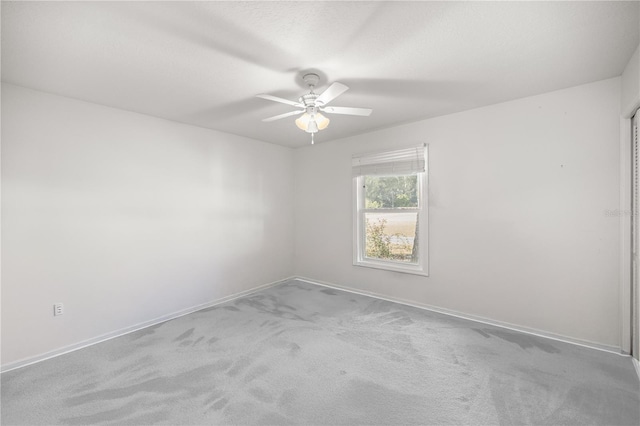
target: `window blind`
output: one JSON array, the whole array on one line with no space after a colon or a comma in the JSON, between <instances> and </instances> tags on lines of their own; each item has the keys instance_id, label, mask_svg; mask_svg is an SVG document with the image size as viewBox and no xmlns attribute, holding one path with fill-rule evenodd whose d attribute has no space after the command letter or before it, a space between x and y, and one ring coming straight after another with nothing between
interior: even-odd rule
<instances>
[{"instance_id":1,"label":"window blind","mask_svg":"<svg viewBox=\"0 0 640 426\"><path fill-rule=\"evenodd\" d=\"M425 155L425 143L420 146L389 151L356 155L352 156L352 175L355 177L365 175L382 175L405 174L414 174L424 172L426 164Z\"/></svg>"}]
</instances>

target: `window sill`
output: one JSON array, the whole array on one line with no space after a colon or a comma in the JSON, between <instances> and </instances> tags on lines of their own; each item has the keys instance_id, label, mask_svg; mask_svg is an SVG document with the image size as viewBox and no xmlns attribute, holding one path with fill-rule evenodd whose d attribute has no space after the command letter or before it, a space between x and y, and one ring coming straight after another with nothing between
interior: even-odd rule
<instances>
[{"instance_id":1,"label":"window sill","mask_svg":"<svg viewBox=\"0 0 640 426\"><path fill-rule=\"evenodd\" d=\"M423 270L422 266L416 265L401 265L396 263L380 261L358 260L359 261L354 261L353 265L356 266L377 269L385 270L389 271L422 276L429 277L428 271Z\"/></svg>"}]
</instances>

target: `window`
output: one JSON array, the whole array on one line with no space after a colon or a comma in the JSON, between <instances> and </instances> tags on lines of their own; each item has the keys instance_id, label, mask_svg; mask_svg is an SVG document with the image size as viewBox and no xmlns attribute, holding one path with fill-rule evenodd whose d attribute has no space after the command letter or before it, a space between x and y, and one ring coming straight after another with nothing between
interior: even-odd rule
<instances>
[{"instance_id":1,"label":"window","mask_svg":"<svg viewBox=\"0 0 640 426\"><path fill-rule=\"evenodd\" d=\"M418 147L354 156L352 161L354 188L354 246L353 261L355 265L423 275L428 275L427 260L427 184L426 159L427 151L426 144Z\"/></svg>"}]
</instances>

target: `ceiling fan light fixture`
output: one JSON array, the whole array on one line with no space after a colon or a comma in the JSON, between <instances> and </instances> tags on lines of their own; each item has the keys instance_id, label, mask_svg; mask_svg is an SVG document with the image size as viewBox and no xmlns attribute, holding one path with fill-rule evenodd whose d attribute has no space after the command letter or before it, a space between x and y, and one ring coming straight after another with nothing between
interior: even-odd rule
<instances>
[{"instance_id":1,"label":"ceiling fan light fixture","mask_svg":"<svg viewBox=\"0 0 640 426\"><path fill-rule=\"evenodd\" d=\"M295 120L295 122L298 128L305 131L309 128L308 127L311 117L308 113L305 112L304 114Z\"/></svg>"},{"instance_id":2,"label":"ceiling fan light fixture","mask_svg":"<svg viewBox=\"0 0 640 426\"><path fill-rule=\"evenodd\" d=\"M324 130L329 125L330 121L328 118L323 115L319 113L315 113L315 121L319 130Z\"/></svg>"},{"instance_id":3,"label":"ceiling fan light fixture","mask_svg":"<svg viewBox=\"0 0 640 426\"><path fill-rule=\"evenodd\" d=\"M308 113L305 113L301 116L295 120L297 127L309 133L313 133L325 129L329 125L330 121L327 117L319 113L316 113L312 115Z\"/></svg>"},{"instance_id":4,"label":"ceiling fan light fixture","mask_svg":"<svg viewBox=\"0 0 640 426\"><path fill-rule=\"evenodd\" d=\"M309 133L315 133L319 130L316 122L312 118L309 122L309 123L306 130L305 131Z\"/></svg>"}]
</instances>

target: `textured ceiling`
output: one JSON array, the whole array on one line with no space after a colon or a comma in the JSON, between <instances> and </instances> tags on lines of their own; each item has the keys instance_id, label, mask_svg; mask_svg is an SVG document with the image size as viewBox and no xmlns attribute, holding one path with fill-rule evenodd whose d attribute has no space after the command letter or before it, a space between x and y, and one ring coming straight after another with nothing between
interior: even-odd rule
<instances>
[{"instance_id":1,"label":"textured ceiling","mask_svg":"<svg viewBox=\"0 0 640 426\"><path fill-rule=\"evenodd\" d=\"M290 107L254 97L264 92L296 101L305 91L300 73L314 69L322 77L317 93L336 80L351 87L331 105L368 107L374 110L370 117L331 115L331 125L317 135L317 143L403 123L555 90L620 75L639 42L640 2L187 2L2 2L2 81L52 93L293 147L309 144L309 136L295 127L294 117L264 124L260 119L290 111Z\"/></svg>"}]
</instances>

